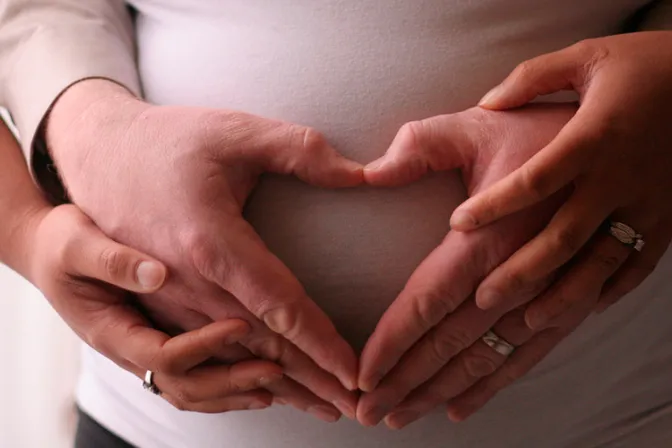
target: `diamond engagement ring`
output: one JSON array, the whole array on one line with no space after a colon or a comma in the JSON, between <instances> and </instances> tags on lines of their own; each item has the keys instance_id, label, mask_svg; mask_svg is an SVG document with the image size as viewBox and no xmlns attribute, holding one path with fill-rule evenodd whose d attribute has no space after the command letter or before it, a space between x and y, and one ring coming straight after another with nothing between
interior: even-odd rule
<instances>
[{"instance_id":1,"label":"diamond engagement ring","mask_svg":"<svg viewBox=\"0 0 672 448\"><path fill-rule=\"evenodd\" d=\"M637 233L633 228L621 222L609 221L607 223L609 233L620 242L625 245L632 248L640 253L645 243L642 235Z\"/></svg>"}]
</instances>

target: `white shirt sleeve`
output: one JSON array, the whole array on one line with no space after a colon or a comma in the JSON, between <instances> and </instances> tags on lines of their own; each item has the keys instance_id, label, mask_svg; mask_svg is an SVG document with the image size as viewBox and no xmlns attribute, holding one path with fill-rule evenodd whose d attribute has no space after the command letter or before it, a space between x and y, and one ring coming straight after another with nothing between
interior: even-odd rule
<instances>
[{"instance_id":1,"label":"white shirt sleeve","mask_svg":"<svg viewBox=\"0 0 672 448\"><path fill-rule=\"evenodd\" d=\"M30 163L36 133L48 110L62 92L77 81L89 78L106 78L121 84L138 95L140 90L135 61L133 24L124 0L4 0L0 10L0 103L9 110L18 129L24 151Z\"/></svg>"}]
</instances>

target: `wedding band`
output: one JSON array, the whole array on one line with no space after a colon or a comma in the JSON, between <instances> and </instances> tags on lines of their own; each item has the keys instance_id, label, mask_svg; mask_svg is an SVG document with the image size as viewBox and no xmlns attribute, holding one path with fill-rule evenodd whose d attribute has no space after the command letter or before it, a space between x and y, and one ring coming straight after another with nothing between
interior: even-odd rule
<instances>
[{"instance_id":1,"label":"wedding band","mask_svg":"<svg viewBox=\"0 0 672 448\"><path fill-rule=\"evenodd\" d=\"M490 330L481 338L484 343L493 349L500 354L507 357L513 353L516 347L514 346Z\"/></svg>"},{"instance_id":2,"label":"wedding band","mask_svg":"<svg viewBox=\"0 0 672 448\"><path fill-rule=\"evenodd\" d=\"M148 391L154 394L155 395L161 395L161 391L160 390L156 385L153 380L154 374L155 373L149 370L145 373L145 377L143 383L143 388Z\"/></svg>"},{"instance_id":3,"label":"wedding band","mask_svg":"<svg viewBox=\"0 0 672 448\"><path fill-rule=\"evenodd\" d=\"M633 228L621 222L608 221L608 230L610 234L623 244L641 253L641 251L645 244L645 242L642 235L637 233Z\"/></svg>"}]
</instances>

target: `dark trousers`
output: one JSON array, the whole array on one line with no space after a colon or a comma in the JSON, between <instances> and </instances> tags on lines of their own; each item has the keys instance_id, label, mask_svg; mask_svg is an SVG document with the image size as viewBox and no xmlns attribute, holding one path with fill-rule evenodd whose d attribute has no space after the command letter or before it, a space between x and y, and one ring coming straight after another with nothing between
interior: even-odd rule
<instances>
[{"instance_id":1,"label":"dark trousers","mask_svg":"<svg viewBox=\"0 0 672 448\"><path fill-rule=\"evenodd\" d=\"M105 428L81 410L78 411L79 419L76 433L75 448L134 448L134 446L126 442Z\"/></svg>"}]
</instances>

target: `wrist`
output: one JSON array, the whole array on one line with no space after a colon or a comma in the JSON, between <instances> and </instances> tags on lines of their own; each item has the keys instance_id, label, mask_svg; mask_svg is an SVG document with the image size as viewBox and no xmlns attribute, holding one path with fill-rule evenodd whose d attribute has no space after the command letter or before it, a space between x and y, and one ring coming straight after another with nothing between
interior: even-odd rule
<instances>
[{"instance_id":1,"label":"wrist","mask_svg":"<svg viewBox=\"0 0 672 448\"><path fill-rule=\"evenodd\" d=\"M96 150L96 141L101 138L110 127L120 124L119 115L120 111L127 116L133 115L132 110L146 105L123 86L105 79L89 79L75 83L61 94L45 119L44 136L48 151L66 182L70 174L80 172L83 166L83 162L89 158L90 152Z\"/></svg>"},{"instance_id":2,"label":"wrist","mask_svg":"<svg viewBox=\"0 0 672 448\"><path fill-rule=\"evenodd\" d=\"M1 253L2 262L32 283L32 268L33 263L32 259L35 252L35 246L36 236L41 223L52 209L45 201L39 201L34 204L26 205L21 209L13 211L11 220L7 220L3 225L3 230L2 235L4 242Z\"/></svg>"}]
</instances>

